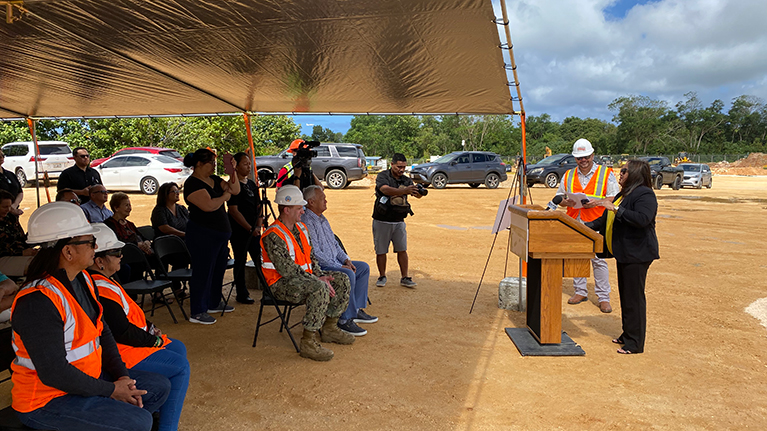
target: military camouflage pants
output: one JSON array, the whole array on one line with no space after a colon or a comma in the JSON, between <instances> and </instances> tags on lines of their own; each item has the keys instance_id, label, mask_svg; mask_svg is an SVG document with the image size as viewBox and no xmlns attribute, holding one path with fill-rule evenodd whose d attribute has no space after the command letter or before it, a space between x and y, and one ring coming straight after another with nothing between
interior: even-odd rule
<instances>
[{"instance_id":1,"label":"military camouflage pants","mask_svg":"<svg viewBox=\"0 0 767 431\"><path fill-rule=\"evenodd\" d=\"M348 305L350 292L350 281L344 273L336 271L324 271L334 278L330 283L337 294L331 298L327 285L316 277L306 274L299 277L281 278L271 286L271 290L277 299L298 303L306 304L306 313L303 320L304 329L315 331L321 328L326 317L337 318L345 311Z\"/></svg>"}]
</instances>

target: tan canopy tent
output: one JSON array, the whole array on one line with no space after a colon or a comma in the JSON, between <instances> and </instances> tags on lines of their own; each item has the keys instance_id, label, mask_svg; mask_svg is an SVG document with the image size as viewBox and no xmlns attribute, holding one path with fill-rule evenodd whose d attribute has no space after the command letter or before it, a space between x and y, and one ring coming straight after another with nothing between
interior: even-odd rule
<instances>
[{"instance_id":1,"label":"tan canopy tent","mask_svg":"<svg viewBox=\"0 0 767 431\"><path fill-rule=\"evenodd\" d=\"M190 115L243 112L275 113L398 114L513 114L513 110L497 23L504 20L496 16L490 0L2 0L8 19L0 21L0 119L167 115Z\"/></svg>"}]
</instances>

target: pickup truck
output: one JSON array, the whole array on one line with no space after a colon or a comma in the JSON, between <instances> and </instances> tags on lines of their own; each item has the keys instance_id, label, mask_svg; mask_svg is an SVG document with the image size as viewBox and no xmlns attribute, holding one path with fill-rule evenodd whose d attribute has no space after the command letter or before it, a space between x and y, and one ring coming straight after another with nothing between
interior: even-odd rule
<instances>
[{"instance_id":1,"label":"pickup truck","mask_svg":"<svg viewBox=\"0 0 767 431\"><path fill-rule=\"evenodd\" d=\"M673 189L676 190L680 189L683 181L684 172L683 168L679 167L673 166L667 157L642 157L638 159L648 162L651 168L652 182L655 189L660 189L663 185L667 185Z\"/></svg>"}]
</instances>

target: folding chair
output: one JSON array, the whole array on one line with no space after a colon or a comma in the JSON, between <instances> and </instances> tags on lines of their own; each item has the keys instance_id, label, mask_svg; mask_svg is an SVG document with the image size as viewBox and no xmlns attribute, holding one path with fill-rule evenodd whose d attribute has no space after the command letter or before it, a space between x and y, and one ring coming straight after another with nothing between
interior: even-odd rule
<instances>
[{"instance_id":1,"label":"folding chair","mask_svg":"<svg viewBox=\"0 0 767 431\"><path fill-rule=\"evenodd\" d=\"M141 303L143 308L144 298L149 293L153 299L155 294L159 293L163 304L166 306L174 322L178 323L163 291L167 288L173 287L171 281L167 280L157 280L147 259L143 251L138 248L135 244L126 244L122 250L122 263L128 265L131 270L131 274L138 274L140 279L122 284L123 289L130 295L142 295ZM153 316L156 305L155 301L152 301L151 316ZM180 303L182 313L186 320L186 315L184 310Z\"/></svg>"},{"instance_id":2,"label":"folding chair","mask_svg":"<svg viewBox=\"0 0 767 431\"><path fill-rule=\"evenodd\" d=\"M260 327L279 319L281 320L279 332L286 330L297 353L301 351L290 330L302 322L296 322L293 326L289 326L290 315L293 309L302 306L303 304L294 303L289 301L285 301L275 298L270 288L267 284L260 264L255 265L260 284L263 288L256 328L254 336L253 346L255 349ZM277 312L277 316L265 322L261 323L263 311L265 305L269 305L273 306ZM282 311L279 307L283 307Z\"/></svg>"},{"instance_id":3,"label":"folding chair","mask_svg":"<svg viewBox=\"0 0 767 431\"><path fill-rule=\"evenodd\" d=\"M146 225L148 226L143 226L137 227L137 229L139 233L143 238L147 240L152 241L155 239L155 232L154 227Z\"/></svg>"},{"instance_id":4,"label":"folding chair","mask_svg":"<svg viewBox=\"0 0 767 431\"><path fill-rule=\"evenodd\" d=\"M153 249L160 262L160 268L158 269L157 278L161 280L168 280L179 284L182 286L187 287L192 276L191 261L191 256L184 241L180 237L173 235L166 235L155 238L153 242ZM173 293L181 308L185 319L189 320L183 307L183 298L180 298L174 289ZM174 268L169 271L169 267Z\"/></svg>"}]
</instances>

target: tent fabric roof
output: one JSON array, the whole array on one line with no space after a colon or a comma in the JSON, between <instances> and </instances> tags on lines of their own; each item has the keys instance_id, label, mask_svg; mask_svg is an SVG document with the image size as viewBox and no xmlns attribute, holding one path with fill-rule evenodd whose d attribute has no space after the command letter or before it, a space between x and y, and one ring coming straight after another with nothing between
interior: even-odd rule
<instances>
[{"instance_id":1,"label":"tent fabric roof","mask_svg":"<svg viewBox=\"0 0 767 431\"><path fill-rule=\"evenodd\" d=\"M489 0L24 0L28 14L12 24L0 22L0 118L119 116L203 114L240 112L285 113L428 113L511 114L512 108L494 12Z\"/></svg>"}]
</instances>

